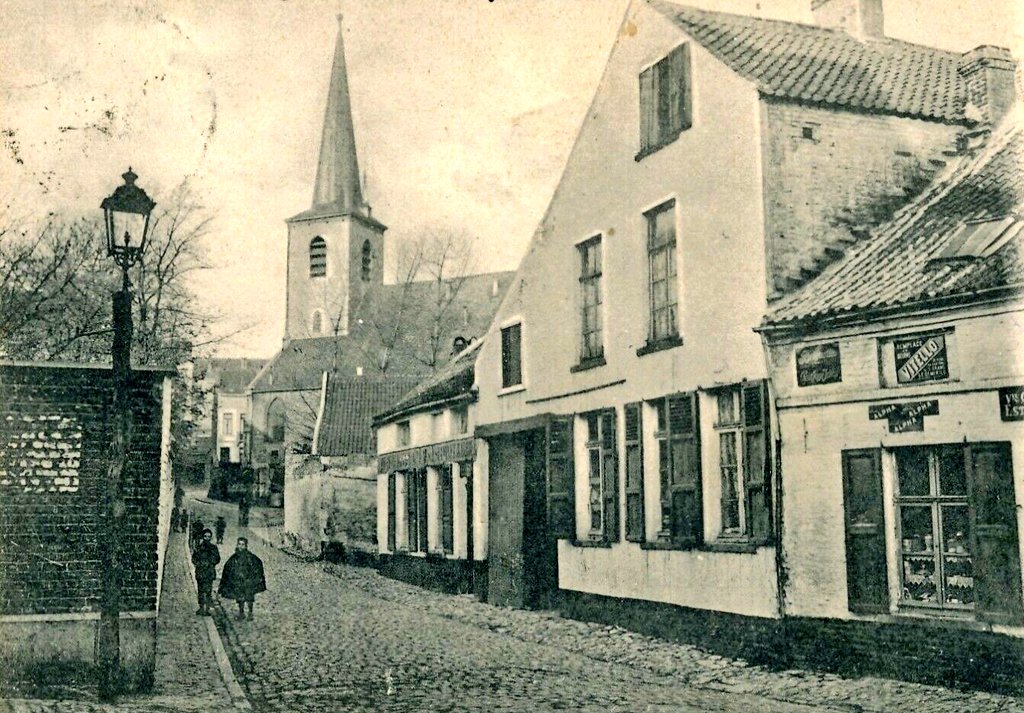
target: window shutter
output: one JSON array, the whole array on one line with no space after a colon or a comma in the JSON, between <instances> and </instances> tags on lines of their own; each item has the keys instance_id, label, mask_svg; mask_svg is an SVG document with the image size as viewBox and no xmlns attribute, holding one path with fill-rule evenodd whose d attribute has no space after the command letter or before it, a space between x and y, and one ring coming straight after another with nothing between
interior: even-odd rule
<instances>
[{"instance_id":1,"label":"window shutter","mask_svg":"<svg viewBox=\"0 0 1024 713\"><path fill-rule=\"evenodd\" d=\"M575 478L573 444L573 426L574 416L553 416L547 428L547 500L549 535L559 539L572 539L576 538L575 513Z\"/></svg>"},{"instance_id":2,"label":"window shutter","mask_svg":"<svg viewBox=\"0 0 1024 713\"><path fill-rule=\"evenodd\" d=\"M698 404L696 392L667 397L672 465L672 481L670 486L671 502L671 536L674 543L681 546L695 546L701 543L703 538L702 497Z\"/></svg>"},{"instance_id":3,"label":"window shutter","mask_svg":"<svg viewBox=\"0 0 1024 713\"><path fill-rule=\"evenodd\" d=\"M387 543L388 551L393 553L396 549L396 473L393 472L388 474L387 529Z\"/></svg>"},{"instance_id":4,"label":"window shutter","mask_svg":"<svg viewBox=\"0 0 1024 713\"><path fill-rule=\"evenodd\" d=\"M616 430L616 413L614 409L601 413L601 432L602 442L601 447L603 462L604 537L607 542L618 542L620 538L619 515L619 488Z\"/></svg>"},{"instance_id":5,"label":"window shutter","mask_svg":"<svg viewBox=\"0 0 1024 713\"><path fill-rule=\"evenodd\" d=\"M691 63L689 48L689 44L684 44L674 50L669 58L672 68L672 88L670 96L671 110L674 120L672 125L674 130L680 132L692 127L692 96Z\"/></svg>"},{"instance_id":6,"label":"window shutter","mask_svg":"<svg viewBox=\"0 0 1024 713\"><path fill-rule=\"evenodd\" d=\"M426 552L428 548L427 535L427 499L426 476L425 470L421 469L416 472L417 492L417 515L418 551L422 552Z\"/></svg>"},{"instance_id":7,"label":"window shutter","mask_svg":"<svg viewBox=\"0 0 1024 713\"><path fill-rule=\"evenodd\" d=\"M771 538L771 518L770 467L770 437L767 381L760 381L752 384L745 384L742 389L743 429L743 475L747 532L755 541L766 542Z\"/></svg>"},{"instance_id":8,"label":"window shutter","mask_svg":"<svg viewBox=\"0 0 1024 713\"><path fill-rule=\"evenodd\" d=\"M441 466L439 470L441 485L441 501L440 505L442 549L449 554L454 551L453 544L453 491L452 468L450 464Z\"/></svg>"},{"instance_id":9,"label":"window shutter","mask_svg":"<svg viewBox=\"0 0 1024 713\"><path fill-rule=\"evenodd\" d=\"M978 443L968 445L966 462L970 471L969 483L973 491L974 569L976 600L976 612L979 619L999 624L1020 624L1024 619L1024 609L1022 605L1020 559L1018 543L1017 516L1010 447L1010 443Z\"/></svg>"},{"instance_id":10,"label":"window shutter","mask_svg":"<svg viewBox=\"0 0 1024 713\"><path fill-rule=\"evenodd\" d=\"M644 489L643 479L642 403L638 402L624 405L625 429L625 450L626 530L625 537L627 541L643 542L645 538Z\"/></svg>"},{"instance_id":11,"label":"window shutter","mask_svg":"<svg viewBox=\"0 0 1024 713\"><path fill-rule=\"evenodd\" d=\"M640 151L645 151L656 143L655 131L656 123L656 108L655 75L656 65L643 71L640 75Z\"/></svg>"},{"instance_id":12,"label":"window shutter","mask_svg":"<svg viewBox=\"0 0 1024 713\"><path fill-rule=\"evenodd\" d=\"M851 612L866 613L887 613L889 608L888 579L886 562L881 464L881 454L879 449L844 450L842 454L845 517L848 606Z\"/></svg>"},{"instance_id":13,"label":"window shutter","mask_svg":"<svg viewBox=\"0 0 1024 713\"><path fill-rule=\"evenodd\" d=\"M417 503L416 476L415 471L410 470L405 472L405 498L407 522L406 524L407 542L407 547L409 551L416 551L418 539L417 530Z\"/></svg>"}]
</instances>

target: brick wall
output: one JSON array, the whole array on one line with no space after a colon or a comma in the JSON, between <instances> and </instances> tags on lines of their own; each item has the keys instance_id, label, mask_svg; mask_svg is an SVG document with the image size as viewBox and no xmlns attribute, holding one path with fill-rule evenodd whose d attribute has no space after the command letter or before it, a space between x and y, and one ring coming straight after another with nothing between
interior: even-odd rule
<instances>
[{"instance_id":1,"label":"brick wall","mask_svg":"<svg viewBox=\"0 0 1024 713\"><path fill-rule=\"evenodd\" d=\"M100 548L103 524L102 486L106 478L111 438L112 377L108 369L0 365L0 615L98 612L100 591ZM127 511L122 560L122 611L155 611L157 594L163 386L164 372L136 372L132 376L131 400L133 416L132 446L124 479Z\"/></svg>"},{"instance_id":2,"label":"brick wall","mask_svg":"<svg viewBox=\"0 0 1024 713\"><path fill-rule=\"evenodd\" d=\"M879 223L910 198L906 190L913 194L923 187L948 158L943 152L953 150L961 127L900 117L839 111L769 100L764 101L764 176L767 266L770 293L773 297L792 289L816 274L837 257L853 237L843 225Z\"/></svg>"}]
</instances>

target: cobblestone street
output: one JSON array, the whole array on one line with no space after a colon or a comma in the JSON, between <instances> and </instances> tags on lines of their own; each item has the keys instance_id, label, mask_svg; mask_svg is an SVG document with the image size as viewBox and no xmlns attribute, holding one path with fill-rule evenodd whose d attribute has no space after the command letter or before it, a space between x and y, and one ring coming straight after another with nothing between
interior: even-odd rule
<instances>
[{"instance_id":1,"label":"cobblestone street","mask_svg":"<svg viewBox=\"0 0 1024 713\"><path fill-rule=\"evenodd\" d=\"M236 673L256 711L798 711L802 710L947 712L1024 710L1024 704L1012 698L875 679L846 680L835 676L805 672L774 672L614 628L563 619L552 613L505 610L482 604L467 596L449 597L381 577L371 570L309 561L274 548L254 536L252 547L266 562L269 592L258 597L254 623L223 616L217 618ZM237 530L230 529L223 549L225 556ZM223 602L226 615L234 613L230 602Z\"/></svg>"}]
</instances>

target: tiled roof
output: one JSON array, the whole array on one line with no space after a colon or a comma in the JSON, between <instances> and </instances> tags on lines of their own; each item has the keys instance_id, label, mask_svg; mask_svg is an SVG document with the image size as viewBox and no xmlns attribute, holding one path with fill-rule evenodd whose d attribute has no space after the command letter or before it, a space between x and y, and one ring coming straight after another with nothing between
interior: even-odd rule
<instances>
[{"instance_id":1,"label":"tiled roof","mask_svg":"<svg viewBox=\"0 0 1024 713\"><path fill-rule=\"evenodd\" d=\"M369 316L360 320L357 312L347 335L290 340L252 382L253 393L319 389L323 371L335 371L346 378L355 377L360 369L365 377L396 376L416 376L421 378L432 372L422 359L424 347L429 341L433 326L428 319L408 318L393 349L387 356L387 369L382 371L381 366L385 353L380 333ZM442 344L447 349L456 333L467 338L484 335L514 273L502 272L470 276L461 284L456 298L449 308L452 319L448 329L452 334L442 335ZM407 303L415 305L429 304L438 288L430 282L413 283L413 293L404 298ZM384 285L375 297L384 306L399 296L402 285Z\"/></svg>"},{"instance_id":2,"label":"tiled roof","mask_svg":"<svg viewBox=\"0 0 1024 713\"><path fill-rule=\"evenodd\" d=\"M743 77L754 82L763 95L835 106L912 116L950 122L963 122L966 93L964 81L958 73L960 54L886 38L859 39L837 29L702 10L656 0L649 0L650 5L670 19L717 58Z\"/></svg>"},{"instance_id":3,"label":"tiled roof","mask_svg":"<svg viewBox=\"0 0 1024 713\"><path fill-rule=\"evenodd\" d=\"M1024 233L1020 217L1024 214L1024 110L1018 107L974 155L966 155L953 164L915 201L853 248L845 257L802 288L775 303L766 318L766 324L780 326L827 321L871 311L950 301L963 304L1000 291L1024 289ZM987 256L945 259L945 252L967 222L997 220L1014 214L1018 217L1003 235L1007 241Z\"/></svg>"},{"instance_id":4,"label":"tiled roof","mask_svg":"<svg viewBox=\"0 0 1024 713\"><path fill-rule=\"evenodd\" d=\"M480 340L471 345L455 357L451 362L417 385L390 408L376 415L375 421L387 422L399 415L426 404L453 398L470 393L475 379L475 362L483 341Z\"/></svg>"},{"instance_id":5,"label":"tiled roof","mask_svg":"<svg viewBox=\"0 0 1024 713\"><path fill-rule=\"evenodd\" d=\"M335 456L361 454L371 455L376 452L372 422L372 418L375 413L392 405L417 382L416 378L329 378L317 444L317 454L325 456Z\"/></svg>"}]
</instances>

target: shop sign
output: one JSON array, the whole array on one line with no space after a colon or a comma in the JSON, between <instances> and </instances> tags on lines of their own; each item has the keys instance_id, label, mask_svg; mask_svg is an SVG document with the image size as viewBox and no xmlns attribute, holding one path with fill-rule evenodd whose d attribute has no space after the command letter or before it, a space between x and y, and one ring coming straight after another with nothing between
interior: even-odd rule
<instances>
[{"instance_id":1,"label":"shop sign","mask_svg":"<svg viewBox=\"0 0 1024 713\"><path fill-rule=\"evenodd\" d=\"M897 380L899 384L918 383L944 379L948 378L948 364L945 337L941 334L921 335L893 341Z\"/></svg>"},{"instance_id":2,"label":"shop sign","mask_svg":"<svg viewBox=\"0 0 1024 713\"><path fill-rule=\"evenodd\" d=\"M876 420L886 419L888 423L888 429L890 433L898 433L918 431L924 431L924 416L939 414L939 406L937 400L917 402L881 404L870 405L868 409L869 420Z\"/></svg>"},{"instance_id":3,"label":"shop sign","mask_svg":"<svg viewBox=\"0 0 1024 713\"><path fill-rule=\"evenodd\" d=\"M378 472L385 473L401 470L472 460L475 456L475 440L471 438L428 445L382 454L378 457Z\"/></svg>"},{"instance_id":4,"label":"shop sign","mask_svg":"<svg viewBox=\"0 0 1024 713\"><path fill-rule=\"evenodd\" d=\"M797 382L800 387L815 385L841 382L842 378L840 353L838 341L830 343L810 346L798 350L796 356Z\"/></svg>"},{"instance_id":5,"label":"shop sign","mask_svg":"<svg viewBox=\"0 0 1024 713\"><path fill-rule=\"evenodd\" d=\"M1000 388L998 392L1000 408L1001 421L1024 421L1024 386L1015 386Z\"/></svg>"}]
</instances>

